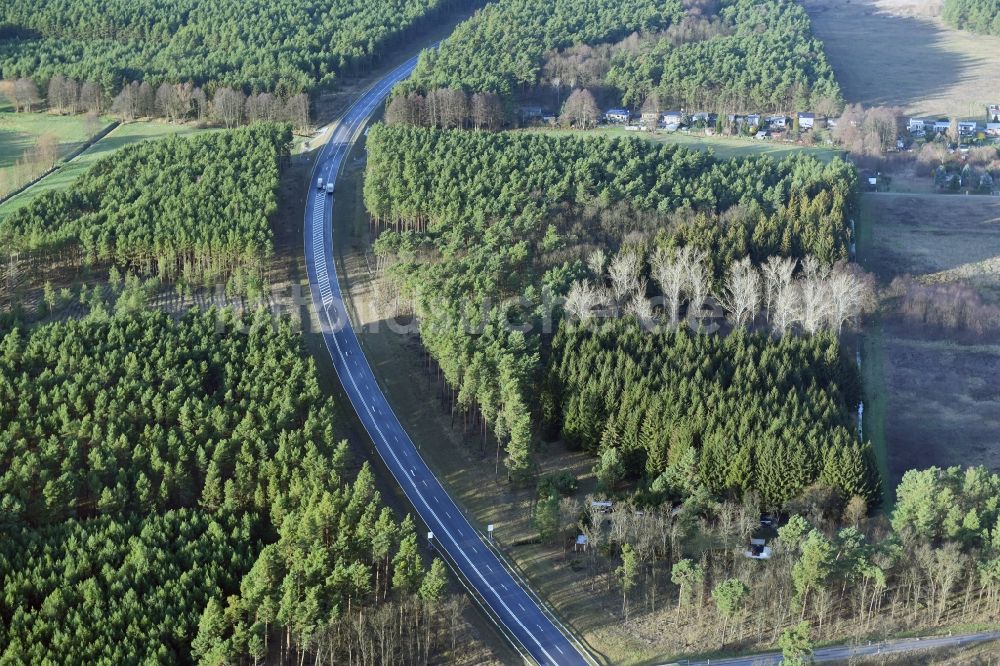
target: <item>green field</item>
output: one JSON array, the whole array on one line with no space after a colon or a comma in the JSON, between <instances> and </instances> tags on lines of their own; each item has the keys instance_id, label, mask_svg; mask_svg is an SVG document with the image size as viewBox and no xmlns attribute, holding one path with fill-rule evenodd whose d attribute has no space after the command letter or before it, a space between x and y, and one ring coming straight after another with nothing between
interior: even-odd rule
<instances>
[{"instance_id":1,"label":"green field","mask_svg":"<svg viewBox=\"0 0 1000 666\"><path fill-rule=\"evenodd\" d=\"M632 131L617 127L600 127L595 129L586 131L563 129L532 129L523 131L539 131L555 135L602 136L625 136L636 137L655 142L681 145L687 149L706 151L711 150L715 156L721 159L738 158L762 154L772 156L779 159L797 152L804 152L824 161L828 161L843 152L830 148L813 147L767 140L759 140L718 136L710 137L679 132L670 133L664 132Z\"/></svg>"},{"instance_id":2,"label":"green field","mask_svg":"<svg viewBox=\"0 0 1000 666\"><path fill-rule=\"evenodd\" d=\"M104 117L95 122L82 115L72 116L60 116L47 113L14 113L4 98L0 97L0 169L11 167L21 157L25 150L32 148L40 137L47 135L53 136L58 140L60 157L64 157L80 146L92 135L108 124L109 120Z\"/></svg>"},{"instance_id":3,"label":"green field","mask_svg":"<svg viewBox=\"0 0 1000 666\"><path fill-rule=\"evenodd\" d=\"M171 135L187 135L206 130L193 125L178 125L154 122L137 122L119 126L76 158L25 191L0 205L0 218L26 205L45 192L66 187L89 168L93 163L127 145L146 139L160 138Z\"/></svg>"}]
</instances>

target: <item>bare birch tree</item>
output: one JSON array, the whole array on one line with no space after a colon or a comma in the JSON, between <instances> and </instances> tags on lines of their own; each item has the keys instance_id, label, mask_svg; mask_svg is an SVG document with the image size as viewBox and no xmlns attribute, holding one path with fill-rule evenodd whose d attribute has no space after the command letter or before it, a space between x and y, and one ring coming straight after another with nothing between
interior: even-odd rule
<instances>
[{"instance_id":1,"label":"bare birch tree","mask_svg":"<svg viewBox=\"0 0 1000 666\"><path fill-rule=\"evenodd\" d=\"M644 280L633 294L631 299L626 306L626 313L634 317L640 324L644 328L650 328L654 320L652 304L648 298L642 293L646 290Z\"/></svg>"},{"instance_id":2,"label":"bare birch tree","mask_svg":"<svg viewBox=\"0 0 1000 666\"><path fill-rule=\"evenodd\" d=\"M688 311L688 316L696 318L700 327L701 316L710 288L711 272L707 262L707 253L703 250L693 250L687 266L686 281L686 290L689 298Z\"/></svg>"},{"instance_id":3,"label":"bare birch tree","mask_svg":"<svg viewBox=\"0 0 1000 666\"><path fill-rule=\"evenodd\" d=\"M862 313L870 309L874 303L874 290L870 280L851 266L844 264L837 264L829 276L828 283L829 308L828 315L831 328L841 334L845 324L849 325L857 322Z\"/></svg>"},{"instance_id":4,"label":"bare birch tree","mask_svg":"<svg viewBox=\"0 0 1000 666\"><path fill-rule=\"evenodd\" d=\"M801 321L803 329L811 335L819 332L827 320L830 309L829 287L826 280L830 270L825 267L813 256L807 256L803 261L803 272L799 282L801 297Z\"/></svg>"},{"instance_id":5,"label":"bare birch tree","mask_svg":"<svg viewBox=\"0 0 1000 666\"><path fill-rule=\"evenodd\" d=\"M586 322L594 316L593 308L600 302L600 295L589 280L578 280L573 282L567 295L564 308L571 317L580 322Z\"/></svg>"},{"instance_id":6,"label":"bare birch tree","mask_svg":"<svg viewBox=\"0 0 1000 666\"><path fill-rule=\"evenodd\" d=\"M613 258L608 269L612 292L615 302L620 306L626 302L628 296L637 291L639 282L640 262L638 254L634 250L622 248Z\"/></svg>"},{"instance_id":7,"label":"bare birch tree","mask_svg":"<svg viewBox=\"0 0 1000 666\"><path fill-rule=\"evenodd\" d=\"M764 306L770 319L779 292L791 284L797 265L797 260L790 257L770 256L762 266L762 271L764 283Z\"/></svg>"},{"instance_id":8,"label":"bare birch tree","mask_svg":"<svg viewBox=\"0 0 1000 666\"><path fill-rule=\"evenodd\" d=\"M243 118L244 97L243 92L224 87L217 90L213 98L212 109L212 115L230 129L237 126Z\"/></svg>"},{"instance_id":9,"label":"bare birch tree","mask_svg":"<svg viewBox=\"0 0 1000 666\"><path fill-rule=\"evenodd\" d=\"M716 296L722 306L728 312L734 327L743 327L752 323L760 304L761 298L761 275L751 262L750 257L746 255L743 259L734 262L730 267L721 293Z\"/></svg>"},{"instance_id":10,"label":"bare birch tree","mask_svg":"<svg viewBox=\"0 0 1000 666\"><path fill-rule=\"evenodd\" d=\"M772 330L779 335L785 335L801 318L801 292L797 282L788 282L780 286L774 298L773 309L770 319Z\"/></svg>"},{"instance_id":11,"label":"bare birch tree","mask_svg":"<svg viewBox=\"0 0 1000 666\"><path fill-rule=\"evenodd\" d=\"M606 256L602 249L598 248L589 255L587 259L587 265L592 274L599 279L603 279L604 272L606 261Z\"/></svg>"},{"instance_id":12,"label":"bare birch tree","mask_svg":"<svg viewBox=\"0 0 1000 666\"><path fill-rule=\"evenodd\" d=\"M680 309L689 270L688 264L691 260L691 247L684 247L673 251L660 247L654 254L651 260L652 277L661 289L664 299L664 307L672 327L678 324Z\"/></svg>"}]
</instances>

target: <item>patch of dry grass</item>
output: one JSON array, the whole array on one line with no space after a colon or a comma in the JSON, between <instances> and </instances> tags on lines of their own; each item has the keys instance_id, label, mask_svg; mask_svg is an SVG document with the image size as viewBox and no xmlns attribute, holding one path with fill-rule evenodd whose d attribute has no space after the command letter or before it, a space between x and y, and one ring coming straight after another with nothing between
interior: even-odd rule
<instances>
[{"instance_id":1,"label":"patch of dry grass","mask_svg":"<svg viewBox=\"0 0 1000 666\"><path fill-rule=\"evenodd\" d=\"M959 116L985 119L987 102L1000 102L1000 37L981 36L948 28L936 16L936 9L941 3L915 0L805 0L804 4L811 17L815 35L824 42L826 52L848 101L872 105L902 106L909 114Z\"/></svg>"},{"instance_id":2,"label":"patch of dry grass","mask_svg":"<svg viewBox=\"0 0 1000 666\"><path fill-rule=\"evenodd\" d=\"M923 282L937 282L961 279L984 290L986 295L1000 296L1000 199L994 197L946 195L869 194L864 197L865 216L871 221L871 236L859 257L886 283L896 275L911 274Z\"/></svg>"}]
</instances>

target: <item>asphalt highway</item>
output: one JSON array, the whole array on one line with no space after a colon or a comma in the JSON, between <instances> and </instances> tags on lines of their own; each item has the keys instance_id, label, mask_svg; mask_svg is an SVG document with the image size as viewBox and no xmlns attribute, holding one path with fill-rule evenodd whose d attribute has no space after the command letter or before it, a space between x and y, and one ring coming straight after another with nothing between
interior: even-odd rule
<instances>
[{"instance_id":1,"label":"asphalt highway","mask_svg":"<svg viewBox=\"0 0 1000 666\"><path fill-rule=\"evenodd\" d=\"M425 524L432 531L437 547L446 551L450 558L516 643L515 647L540 664L589 664L575 640L558 625L517 581L472 526L425 463L382 392L360 346L345 307L333 258L332 210L338 194L329 195L317 188L317 179L335 180L361 129L397 82L409 76L416 63L415 57L390 72L360 96L341 118L326 131L333 133L319 155L310 182L304 222L305 250L312 299L332 362L349 399L384 462Z\"/></svg>"}]
</instances>

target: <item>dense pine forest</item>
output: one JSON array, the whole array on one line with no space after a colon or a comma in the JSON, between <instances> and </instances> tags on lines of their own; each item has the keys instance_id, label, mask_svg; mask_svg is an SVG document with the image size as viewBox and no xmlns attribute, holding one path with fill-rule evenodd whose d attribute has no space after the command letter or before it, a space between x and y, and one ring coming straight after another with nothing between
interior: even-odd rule
<instances>
[{"instance_id":1,"label":"dense pine forest","mask_svg":"<svg viewBox=\"0 0 1000 666\"><path fill-rule=\"evenodd\" d=\"M491 5L463 24L436 50L425 51L412 78L399 86L397 92L428 92L442 88L461 88L468 92L490 92L509 97L543 85L557 90L594 87L611 89L615 98L635 108L645 104L652 112L676 106L709 111L783 110L820 108L824 113L834 113L840 104L840 90L819 41L812 37L809 19L803 8L791 0L698 0L654 5L637 0L622 3L588 4L585 9L573 3L530 0L505 0Z\"/></svg>"},{"instance_id":2,"label":"dense pine forest","mask_svg":"<svg viewBox=\"0 0 1000 666\"><path fill-rule=\"evenodd\" d=\"M984 34L1000 35L1000 2L996 0L945 0L942 15L945 22L954 27Z\"/></svg>"},{"instance_id":3,"label":"dense pine forest","mask_svg":"<svg viewBox=\"0 0 1000 666\"><path fill-rule=\"evenodd\" d=\"M597 453L611 449L630 457L625 468L633 477L657 478L665 472L670 455L665 440L691 427L690 447L698 453L701 478L716 491L757 489L775 506L819 478L824 471L823 454L836 458L827 474L846 493L876 498L868 447L853 444L849 415L858 403L857 377L833 338L773 341L765 336L748 338L733 365L719 366L729 348L707 336L653 337L662 357L637 342L624 322L605 333L592 357L580 355L584 337L551 336L562 311L551 303L568 294L567 310L593 292L587 311L601 301L617 316L654 317L646 298L666 292L658 261L683 248L700 276L696 290L683 286L688 312L698 317L707 294L719 291L731 266L741 261L776 267L775 255L804 260L802 265L832 264L846 258L849 235L846 221L854 206L854 171L839 159L828 164L800 155L779 162L765 157L720 162L703 153L632 139L557 137L534 133L486 133L378 126L369 135L365 201L375 223L383 230L376 243L382 270L420 316L421 339L454 389L456 404L485 430L492 428L508 449L507 466L513 476L530 476L532 427L542 416L549 434ZM798 437L812 437L799 474L780 486L762 470L727 473L725 456L741 452L748 467L755 439L768 451L791 447ZM679 376L698 369L715 387L661 412L659 442L640 445L642 414L652 401L670 402L683 391ZM785 388L753 405L743 392L769 378ZM542 383L546 358L553 364L541 410L531 397ZM643 370L674 364L675 373L645 378ZM721 437L725 431L747 433L748 441ZM533 331L513 330L506 322L531 323ZM792 385L802 406L784 402ZM606 374L596 387L580 377ZM785 419L762 411L780 406ZM792 323L774 327L785 333ZM821 327L803 324L812 333Z\"/></svg>"},{"instance_id":4,"label":"dense pine forest","mask_svg":"<svg viewBox=\"0 0 1000 666\"><path fill-rule=\"evenodd\" d=\"M817 479L848 497L859 496L867 501L877 497L878 478L870 448L859 443L849 418L860 399L860 386L850 360L842 355L835 337L823 335L805 337L785 336L775 343L764 334L695 335L682 328L650 334L632 321L619 320L604 326L573 325L564 320L553 343L543 401L550 409L546 426L560 432L571 445L604 455L610 450L621 462L621 472L630 478L649 478L656 492L677 501L703 485L716 496L755 490L765 506L781 506Z\"/></svg>"},{"instance_id":5,"label":"dense pine forest","mask_svg":"<svg viewBox=\"0 0 1000 666\"><path fill-rule=\"evenodd\" d=\"M641 39L637 48L622 51L614 61L607 77L607 82L621 92L624 103L637 107L648 99L662 105L721 112L818 110L826 115L834 113L840 101L840 90L820 42L812 36L809 18L803 7L793 0L721 0L716 16L702 14L691 22L702 22L707 36L702 40L694 25L689 27L695 38L677 37Z\"/></svg>"},{"instance_id":6,"label":"dense pine forest","mask_svg":"<svg viewBox=\"0 0 1000 666\"><path fill-rule=\"evenodd\" d=\"M114 265L171 281L181 280L194 285L228 281L240 293L260 288L263 265L274 249L270 218L276 210L280 165L288 154L292 134L288 126L260 123L249 127L186 138L175 137L128 146L95 164L68 189L50 191L0 221L0 239L9 254L17 253L36 262L57 262L68 258L77 264Z\"/></svg>"},{"instance_id":7,"label":"dense pine forest","mask_svg":"<svg viewBox=\"0 0 1000 666\"><path fill-rule=\"evenodd\" d=\"M266 654L291 658L378 649L410 663L424 663L433 652L439 605L444 603L445 572L439 561L426 573L410 518L400 522L381 503L367 464L355 473L344 443L333 440L333 404L320 392L313 363L304 356L298 332L263 312L241 318L229 311L191 311L179 320L157 313L94 315L25 331L7 330L0 341L0 496L3 508L0 544L0 643L4 662L169 663L257 663ZM395 629L374 644L363 623L377 621Z\"/></svg>"},{"instance_id":8,"label":"dense pine forest","mask_svg":"<svg viewBox=\"0 0 1000 666\"><path fill-rule=\"evenodd\" d=\"M236 87L247 93L261 91L296 93L335 83L340 76L362 73L376 60L416 30L464 3L434 0L381 0L374 2L311 0L300 2L269 0L249 3L238 0L184 0L167 4L148 0L137 2L126 0L14 0L0 5L0 78L34 77L41 85L57 74L81 81L95 81L108 96L136 78L155 87L161 82Z\"/></svg>"},{"instance_id":9,"label":"dense pine forest","mask_svg":"<svg viewBox=\"0 0 1000 666\"><path fill-rule=\"evenodd\" d=\"M423 52L413 77L399 85L402 90L427 90L446 87L461 87L473 92L493 92L509 96L515 92L538 84L545 51L564 48L580 43L600 43L619 40L636 31L655 31L663 29L683 16L683 7L675 0L656 2L649 0L600 0L583 4L569 0L544 1L538 0L502 0L488 5L458 27L438 48Z\"/></svg>"}]
</instances>

